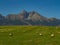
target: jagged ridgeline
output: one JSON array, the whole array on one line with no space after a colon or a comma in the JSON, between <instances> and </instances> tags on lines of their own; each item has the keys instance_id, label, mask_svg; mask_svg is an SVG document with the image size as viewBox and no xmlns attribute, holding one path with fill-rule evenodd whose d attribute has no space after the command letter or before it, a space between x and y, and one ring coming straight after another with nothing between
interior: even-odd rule
<instances>
[{"instance_id":1,"label":"jagged ridgeline","mask_svg":"<svg viewBox=\"0 0 60 45\"><path fill-rule=\"evenodd\" d=\"M0 25L35 25L48 26L59 26L60 24L60 19L53 18L49 18L45 17L38 13L34 11L28 12L24 10L20 13L18 14L9 14L6 16L2 16L4 15L0 14Z\"/></svg>"}]
</instances>

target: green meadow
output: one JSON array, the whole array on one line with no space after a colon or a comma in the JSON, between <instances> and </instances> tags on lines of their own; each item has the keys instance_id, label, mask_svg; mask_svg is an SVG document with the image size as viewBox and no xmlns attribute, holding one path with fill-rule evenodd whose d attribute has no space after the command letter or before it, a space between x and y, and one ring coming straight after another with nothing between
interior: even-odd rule
<instances>
[{"instance_id":1,"label":"green meadow","mask_svg":"<svg viewBox=\"0 0 60 45\"><path fill-rule=\"evenodd\" d=\"M58 26L0 26L0 45L60 45L60 27ZM53 35L53 36L50 35L54 34ZM10 36L10 34L11 34L11 35Z\"/></svg>"}]
</instances>

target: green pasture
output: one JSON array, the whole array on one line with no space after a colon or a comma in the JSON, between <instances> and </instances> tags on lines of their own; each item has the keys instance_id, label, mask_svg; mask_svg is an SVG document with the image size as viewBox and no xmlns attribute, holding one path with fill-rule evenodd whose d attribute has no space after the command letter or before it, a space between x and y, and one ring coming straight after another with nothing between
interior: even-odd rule
<instances>
[{"instance_id":1,"label":"green pasture","mask_svg":"<svg viewBox=\"0 0 60 45\"><path fill-rule=\"evenodd\" d=\"M58 26L0 26L0 45L60 45L60 27ZM51 34L54 34L54 36L51 36ZM8 34L10 34L11 32L12 36ZM41 34L43 35L40 35Z\"/></svg>"}]
</instances>

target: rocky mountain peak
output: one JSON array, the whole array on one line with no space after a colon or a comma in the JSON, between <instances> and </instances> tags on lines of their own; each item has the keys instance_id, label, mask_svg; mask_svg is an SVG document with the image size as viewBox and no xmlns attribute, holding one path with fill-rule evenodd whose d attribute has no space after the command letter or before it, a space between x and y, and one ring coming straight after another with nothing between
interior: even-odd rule
<instances>
[{"instance_id":1,"label":"rocky mountain peak","mask_svg":"<svg viewBox=\"0 0 60 45\"><path fill-rule=\"evenodd\" d=\"M2 16L4 15L0 14L0 25L46 25L53 26L60 25L60 19L52 18L48 18L44 16L43 16L37 12L35 11L28 12L25 10L24 9L21 13L17 14L9 14L6 16Z\"/></svg>"},{"instance_id":2,"label":"rocky mountain peak","mask_svg":"<svg viewBox=\"0 0 60 45\"><path fill-rule=\"evenodd\" d=\"M22 10L21 13L24 14L28 12L26 10Z\"/></svg>"}]
</instances>

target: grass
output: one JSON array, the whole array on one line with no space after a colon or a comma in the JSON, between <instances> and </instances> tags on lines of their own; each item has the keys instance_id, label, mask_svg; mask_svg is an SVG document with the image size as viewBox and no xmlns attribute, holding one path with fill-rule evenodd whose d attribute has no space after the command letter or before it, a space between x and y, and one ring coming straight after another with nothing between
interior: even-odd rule
<instances>
[{"instance_id":1,"label":"grass","mask_svg":"<svg viewBox=\"0 0 60 45\"><path fill-rule=\"evenodd\" d=\"M0 45L60 45L60 32L59 34L60 31L60 27L54 26L0 26ZM53 37L51 37L51 33L52 34L56 35ZM8 35L11 33L14 35L12 36ZM38 35L41 33L43 35Z\"/></svg>"}]
</instances>

